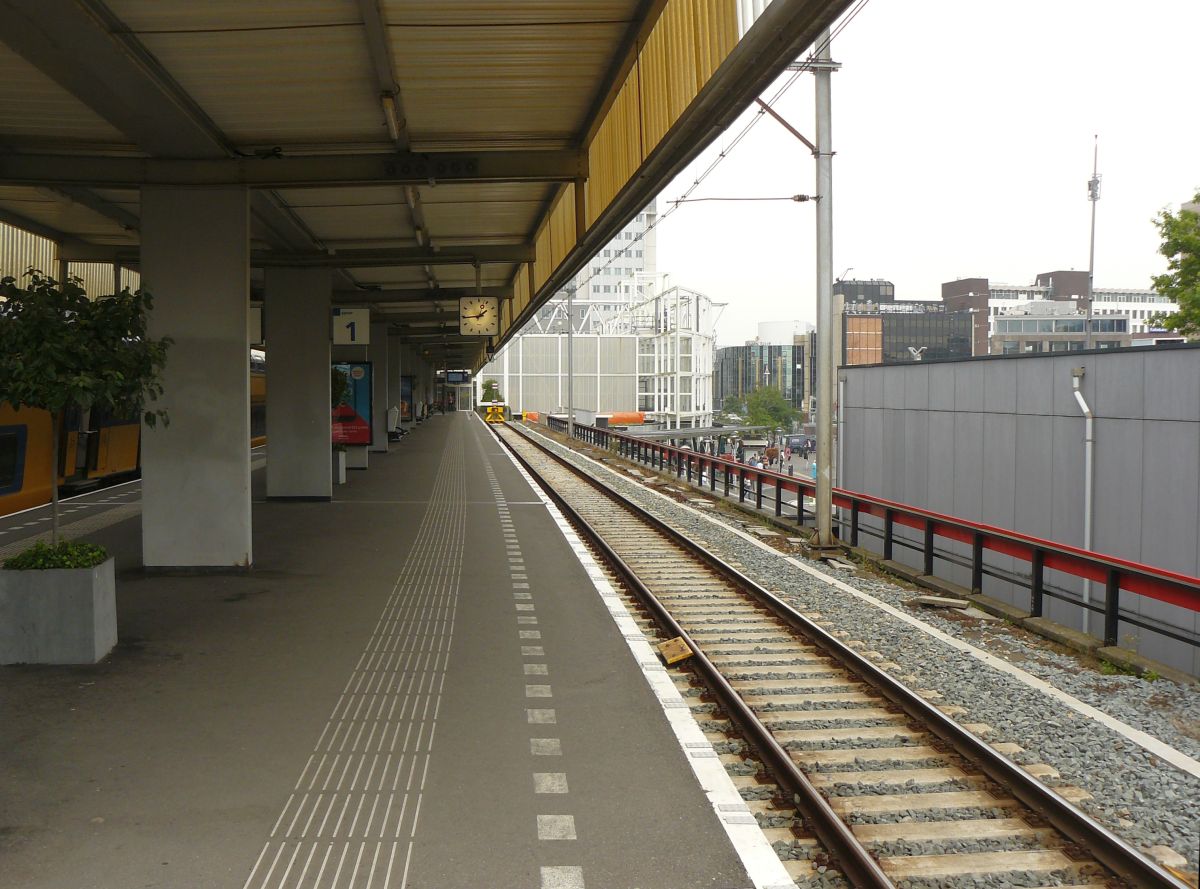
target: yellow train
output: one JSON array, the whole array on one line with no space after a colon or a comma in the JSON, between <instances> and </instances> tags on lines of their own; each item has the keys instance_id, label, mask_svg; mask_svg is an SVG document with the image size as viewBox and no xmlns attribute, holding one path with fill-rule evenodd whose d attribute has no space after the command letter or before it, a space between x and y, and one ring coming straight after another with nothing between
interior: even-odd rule
<instances>
[{"instance_id":1,"label":"yellow train","mask_svg":"<svg viewBox=\"0 0 1200 889\"><path fill-rule=\"evenodd\" d=\"M52 446L51 416L48 412L29 408L15 409L9 404L0 402L0 516L47 503L51 498L50 474L52 460L57 456L57 471L61 494L134 478L140 470L140 424L136 418L112 417L101 411L68 411L61 418L57 447ZM266 380L266 361L264 352L253 349L250 360L251 407L250 411L251 447L265 444Z\"/></svg>"}]
</instances>

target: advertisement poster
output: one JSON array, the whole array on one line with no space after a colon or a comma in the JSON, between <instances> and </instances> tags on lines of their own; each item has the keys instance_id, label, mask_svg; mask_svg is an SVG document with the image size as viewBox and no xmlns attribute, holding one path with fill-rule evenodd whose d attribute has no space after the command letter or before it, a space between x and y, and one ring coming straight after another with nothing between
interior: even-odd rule
<instances>
[{"instance_id":1,"label":"advertisement poster","mask_svg":"<svg viewBox=\"0 0 1200 889\"><path fill-rule=\"evenodd\" d=\"M336 405L332 409L332 443L347 445L370 445L372 440L371 420L372 412L372 366L370 362L342 362L332 364L333 368L340 370L347 376L347 383Z\"/></svg>"},{"instance_id":2,"label":"advertisement poster","mask_svg":"<svg viewBox=\"0 0 1200 889\"><path fill-rule=\"evenodd\" d=\"M400 422L411 422L415 419L413 396L413 389L414 377L410 376L400 376Z\"/></svg>"}]
</instances>

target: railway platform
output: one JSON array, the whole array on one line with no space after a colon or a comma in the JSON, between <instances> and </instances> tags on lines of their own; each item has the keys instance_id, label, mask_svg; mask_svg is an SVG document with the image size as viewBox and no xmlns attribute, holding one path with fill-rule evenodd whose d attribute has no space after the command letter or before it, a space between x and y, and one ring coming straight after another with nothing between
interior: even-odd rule
<instances>
[{"instance_id":1,"label":"railway platform","mask_svg":"<svg viewBox=\"0 0 1200 889\"><path fill-rule=\"evenodd\" d=\"M119 646L95 667L0 667L0 885L28 887L323 887L605 889L728 889L771 884L753 873L757 856L777 861L728 783L709 747L693 739L653 684L655 666L636 657L629 618L598 592L599 573L476 416L464 413L431 419L339 489L332 503L267 501L261 471L254 478L255 569L245 574L155 575L141 571L137 514L88 534L118 555Z\"/></svg>"}]
</instances>

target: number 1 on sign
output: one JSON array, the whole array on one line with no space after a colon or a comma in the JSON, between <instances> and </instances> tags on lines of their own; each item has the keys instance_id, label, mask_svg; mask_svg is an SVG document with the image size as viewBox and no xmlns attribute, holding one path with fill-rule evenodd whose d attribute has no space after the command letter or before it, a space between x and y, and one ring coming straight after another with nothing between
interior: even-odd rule
<instances>
[{"instance_id":1,"label":"number 1 on sign","mask_svg":"<svg viewBox=\"0 0 1200 889\"><path fill-rule=\"evenodd\" d=\"M345 327L349 332L349 337L352 342L356 339L356 322L352 321L345 325Z\"/></svg>"}]
</instances>

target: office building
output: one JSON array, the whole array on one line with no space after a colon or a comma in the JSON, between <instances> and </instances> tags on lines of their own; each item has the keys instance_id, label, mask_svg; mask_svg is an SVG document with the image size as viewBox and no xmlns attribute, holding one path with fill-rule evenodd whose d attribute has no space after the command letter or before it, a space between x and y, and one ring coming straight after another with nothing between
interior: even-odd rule
<instances>
[{"instance_id":1,"label":"office building","mask_svg":"<svg viewBox=\"0 0 1200 889\"><path fill-rule=\"evenodd\" d=\"M976 354L986 354L996 333L994 327L995 319L1002 314L1033 302L1046 301L1067 302L1085 314L1087 295L1087 272L1074 270L1039 273L1032 285L1009 285L990 282L988 278L966 278L942 283L942 298L949 310L973 313L973 339ZM1128 332L1134 336L1148 334L1156 329L1153 317L1177 311L1177 304L1149 289L1094 287L1093 292L1093 317L1097 320L1104 318L1126 318L1128 323ZM1097 324L1093 332L1100 331Z\"/></svg>"},{"instance_id":2,"label":"office building","mask_svg":"<svg viewBox=\"0 0 1200 889\"><path fill-rule=\"evenodd\" d=\"M1004 354L1077 351L1086 348L1085 314L1071 301L1059 300L1038 300L1007 310L993 318L989 352L996 354ZM1130 319L1124 316L1093 317L1093 348L1117 348L1131 346Z\"/></svg>"}]
</instances>

